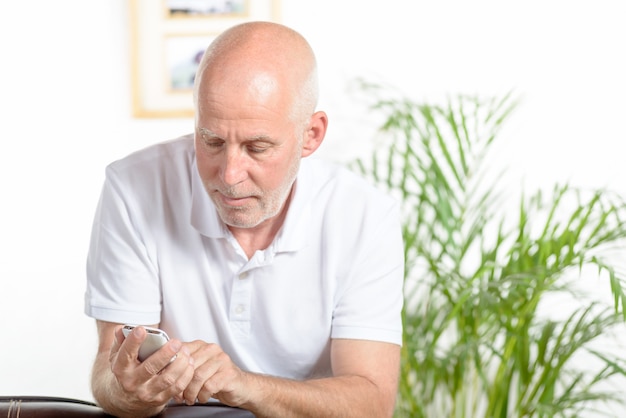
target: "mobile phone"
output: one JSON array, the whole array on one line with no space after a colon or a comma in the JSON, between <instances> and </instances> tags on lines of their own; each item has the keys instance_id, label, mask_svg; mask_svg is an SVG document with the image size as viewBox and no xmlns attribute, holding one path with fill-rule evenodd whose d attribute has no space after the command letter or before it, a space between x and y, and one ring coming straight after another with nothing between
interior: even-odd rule
<instances>
[{"instance_id":1,"label":"mobile phone","mask_svg":"<svg viewBox=\"0 0 626 418\"><path fill-rule=\"evenodd\" d=\"M145 339L140 347L138 355L138 359L142 362L165 344L169 339L169 338L165 331L155 328L143 326L147 333L146 339ZM124 336L127 337L136 326L132 325L125 325L122 329Z\"/></svg>"}]
</instances>

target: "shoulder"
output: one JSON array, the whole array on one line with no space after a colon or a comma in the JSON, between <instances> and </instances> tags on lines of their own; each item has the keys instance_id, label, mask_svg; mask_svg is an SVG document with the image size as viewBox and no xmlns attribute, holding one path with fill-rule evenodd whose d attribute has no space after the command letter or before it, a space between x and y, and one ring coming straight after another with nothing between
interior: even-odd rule
<instances>
[{"instance_id":1,"label":"shoulder","mask_svg":"<svg viewBox=\"0 0 626 418\"><path fill-rule=\"evenodd\" d=\"M195 157L193 143L193 135L187 135L172 140L154 144L130 154L109 164L105 171L105 189L123 197L126 201L148 206L159 200L166 199L174 201L178 201L191 195L193 169L195 162Z\"/></svg>"},{"instance_id":2,"label":"shoulder","mask_svg":"<svg viewBox=\"0 0 626 418\"><path fill-rule=\"evenodd\" d=\"M294 210L307 214L304 218L310 219L309 234L314 229L318 229L319 236L336 237L341 236L341 241L349 247L360 246L359 240L365 237L379 236L382 228L396 233L400 227L400 202L396 199L346 167L321 160L304 159L295 192Z\"/></svg>"},{"instance_id":3,"label":"shoulder","mask_svg":"<svg viewBox=\"0 0 626 418\"><path fill-rule=\"evenodd\" d=\"M305 187L312 193L311 197L315 206L324 205L339 206L343 205L344 209L348 207L353 208L359 207L373 209L394 207L398 205L397 200L355 172L340 164L316 158L303 159L300 176Z\"/></svg>"},{"instance_id":4,"label":"shoulder","mask_svg":"<svg viewBox=\"0 0 626 418\"><path fill-rule=\"evenodd\" d=\"M106 173L107 177L114 177L118 176L129 177L135 179L147 178L151 177L154 181L155 175L170 175L174 172L188 170L194 160L193 134L189 134L175 139L154 144L134 152L109 164L106 168Z\"/></svg>"}]
</instances>

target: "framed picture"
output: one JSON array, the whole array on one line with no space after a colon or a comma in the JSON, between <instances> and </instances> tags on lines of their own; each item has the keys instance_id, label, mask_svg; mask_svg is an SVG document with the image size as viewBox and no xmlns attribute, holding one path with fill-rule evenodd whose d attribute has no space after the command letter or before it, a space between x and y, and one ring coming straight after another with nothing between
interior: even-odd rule
<instances>
[{"instance_id":1,"label":"framed picture","mask_svg":"<svg viewBox=\"0 0 626 418\"><path fill-rule=\"evenodd\" d=\"M279 22L280 0L130 0L131 38L131 64L132 106L133 116L141 118L193 117L192 89L196 70L205 49L216 36L226 29L236 24L256 20Z\"/></svg>"}]
</instances>

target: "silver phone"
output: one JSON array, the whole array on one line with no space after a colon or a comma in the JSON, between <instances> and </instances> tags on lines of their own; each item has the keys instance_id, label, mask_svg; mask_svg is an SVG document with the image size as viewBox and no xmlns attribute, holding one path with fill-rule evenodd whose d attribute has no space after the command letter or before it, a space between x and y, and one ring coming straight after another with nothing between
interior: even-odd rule
<instances>
[{"instance_id":1,"label":"silver phone","mask_svg":"<svg viewBox=\"0 0 626 418\"><path fill-rule=\"evenodd\" d=\"M147 327L143 326L147 333L147 336L140 347L138 355L138 359L142 362L165 344L169 339L169 337L165 331L155 328ZM132 325L125 325L122 329L124 335L126 338L136 326Z\"/></svg>"}]
</instances>

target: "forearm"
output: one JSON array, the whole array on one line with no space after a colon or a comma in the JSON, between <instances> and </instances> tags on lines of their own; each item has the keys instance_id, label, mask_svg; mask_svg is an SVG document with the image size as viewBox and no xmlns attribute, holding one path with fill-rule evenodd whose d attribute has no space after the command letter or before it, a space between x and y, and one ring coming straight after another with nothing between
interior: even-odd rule
<instances>
[{"instance_id":1,"label":"forearm","mask_svg":"<svg viewBox=\"0 0 626 418\"><path fill-rule=\"evenodd\" d=\"M248 376L250 380L250 399L241 406L251 411L258 417L262 418L295 417L340 417L344 418L353 417L392 417L395 404L395 394L385 393L371 381L362 376L345 376L303 381L296 381L268 376L252 374Z\"/></svg>"},{"instance_id":2,"label":"forearm","mask_svg":"<svg viewBox=\"0 0 626 418\"><path fill-rule=\"evenodd\" d=\"M98 354L98 357L93 367L91 381L93 396L100 407L109 414L122 418L134 418L148 417L156 415L164 409L165 405L151 406L144 403L134 402L130 401L125 394L110 368L108 357L106 354Z\"/></svg>"}]
</instances>

